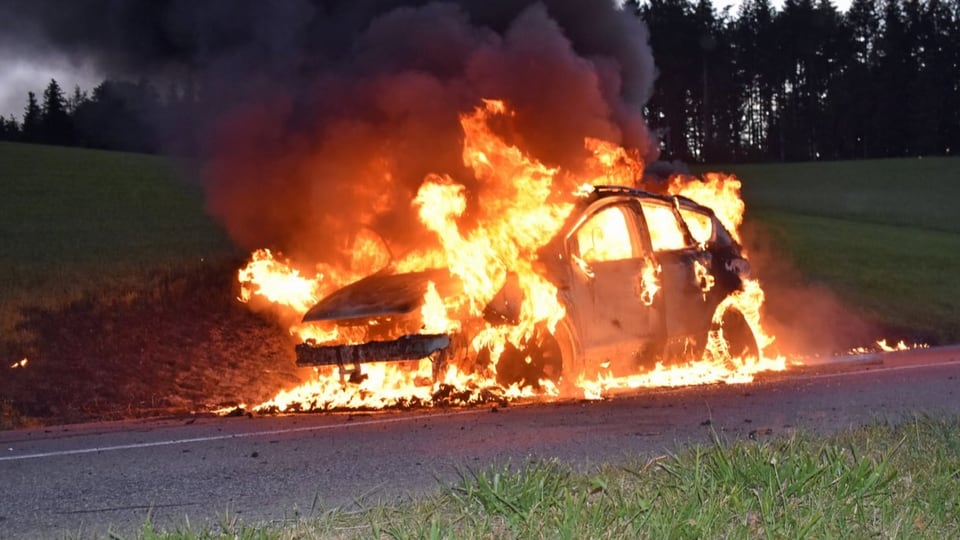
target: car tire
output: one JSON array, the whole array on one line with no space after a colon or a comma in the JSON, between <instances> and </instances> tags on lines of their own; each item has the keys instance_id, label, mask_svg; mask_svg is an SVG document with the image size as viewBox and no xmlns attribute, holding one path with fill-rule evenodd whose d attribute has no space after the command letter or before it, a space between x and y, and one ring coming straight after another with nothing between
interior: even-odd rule
<instances>
[{"instance_id":1,"label":"car tire","mask_svg":"<svg viewBox=\"0 0 960 540\"><path fill-rule=\"evenodd\" d=\"M710 334L721 331L723 349L730 354L728 358L759 358L760 353L758 344L752 329L741 312L733 307L727 307L720 319L719 324L715 322L711 324Z\"/></svg>"}]
</instances>

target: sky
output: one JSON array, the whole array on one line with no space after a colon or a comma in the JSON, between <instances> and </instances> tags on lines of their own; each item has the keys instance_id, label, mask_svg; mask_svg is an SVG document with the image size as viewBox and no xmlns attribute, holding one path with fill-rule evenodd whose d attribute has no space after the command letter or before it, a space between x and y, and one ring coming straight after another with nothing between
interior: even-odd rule
<instances>
[{"instance_id":1,"label":"sky","mask_svg":"<svg viewBox=\"0 0 960 540\"><path fill-rule=\"evenodd\" d=\"M6 55L0 54L0 114L8 118L12 115L21 121L27 101L27 94L31 91L36 92L38 101L42 101L42 94L51 79L55 79L68 97L77 86L88 92L105 78L91 65L75 64L63 57L49 56L38 58L29 58L21 56Z\"/></svg>"},{"instance_id":2,"label":"sky","mask_svg":"<svg viewBox=\"0 0 960 540\"><path fill-rule=\"evenodd\" d=\"M78 63L63 56L50 53L26 55L21 51L8 50L0 42L0 115L22 119L29 91L35 92L40 101L44 89L51 79L56 79L66 95L72 94L75 87L79 85L82 90L89 92L107 76L90 63ZM718 12L728 5L734 13L741 4L741 0L713 0ZM850 0L832 0L842 12L848 8ZM774 5L778 6L783 3L779 0L774 0Z\"/></svg>"}]
</instances>

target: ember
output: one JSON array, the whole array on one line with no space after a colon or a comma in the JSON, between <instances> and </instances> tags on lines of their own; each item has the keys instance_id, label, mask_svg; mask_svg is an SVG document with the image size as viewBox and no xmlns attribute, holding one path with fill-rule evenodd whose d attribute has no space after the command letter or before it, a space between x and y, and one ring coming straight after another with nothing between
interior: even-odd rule
<instances>
[{"instance_id":1,"label":"ember","mask_svg":"<svg viewBox=\"0 0 960 540\"><path fill-rule=\"evenodd\" d=\"M922 343L914 343L908 344L903 340L898 341L895 345L890 345L886 339L882 339L875 342L874 347L857 347L847 352L851 355L856 355L880 352L892 352L928 348L929 345Z\"/></svg>"}]
</instances>

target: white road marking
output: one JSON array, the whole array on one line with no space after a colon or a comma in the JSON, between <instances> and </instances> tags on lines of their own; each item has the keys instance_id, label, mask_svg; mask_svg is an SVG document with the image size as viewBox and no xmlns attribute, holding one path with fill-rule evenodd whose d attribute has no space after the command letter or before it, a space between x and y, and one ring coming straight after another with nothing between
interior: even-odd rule
<instances>
[{"instance_id":1,"label":"white road marking","mask_svg":"<svg viewBox=\"0 0 960 540\"><path fill-rule=\"evenodd\" d=\"M487 408L447 412L398 417L386 419L377 419L339 424L329 424L317 426L310 426L243 433L165 440L109 446L84 448L8 456L0 456L0 462L106 452L157 447L253 437L327 430L360 426L382 425L419 420L490 412Z\"/></svg>"},{"instance_id":2,"label":"white road marking","mask_svg":"<svg viewBox=\"0 0 960 540\"><path fill-rule=\"evenodd\" d=\"M868 369L848 371L833 373L826 373L807 375L801 375L794 377L790 377L784 380L808 380L847 377L860 375L861 376L878 373L910 370L923 368L952 366L956 367L960 364L955 359L922 364L910 364L898 366L884 366L881 364L869 364L874 369Z\"/></svg>"},{"instance_id":3,"label":"white road marking","mask_svg":"<svg viewBox=\"0 0 960 540\"><path fill-rule=\"evenodd\" d=\"M141 443L75 449L7 456L0 456L0 462L116 451L225 440L284 434L320 431L358 426L385 425L416 420L474 414L488 412L489 408L454 411L450 412L425 414L414 416L404 416L386 419L377 419L341 424L331 424L223 435L154 441ZM789 379L798 380L806 380L843 377L876 373L883 371L899 371L958 364L955 359L938 362L887 367L879 366L875 369L801 376Z\"/></svg>"}]
</instances>

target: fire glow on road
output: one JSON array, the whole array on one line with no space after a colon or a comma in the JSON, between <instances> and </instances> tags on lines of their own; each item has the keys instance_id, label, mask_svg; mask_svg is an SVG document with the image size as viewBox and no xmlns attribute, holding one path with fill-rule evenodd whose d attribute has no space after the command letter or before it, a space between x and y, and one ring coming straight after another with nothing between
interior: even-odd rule
<instances>
[{"instance_id":1,"label":"fire glow on road","mask_svg":"<svg viewBox=\"0 0 960 540\"><path fill-rule=\"evenodd\" d=\"M408 423L412 424L434 419L475 416L490 414L491 408L484 407L435 412L401 413L387 417L377 417L361 420L348 420L341 423L306 426L203 436L170 438L136 443L95 446L0 456L0 462L6 462L103 453L220 441L258 438L378 426L387 426ZM892 352L881 352L849 357L818 366L826 372L799 372L788 369L774 379L764 379L751 392L761 392L763 387L788 381L792 383L863 378L866 373L922 371L934 368L956 366L960 358L960 346L917 349ZM58 445L62 438L54 437L26 441L6 442L3 452L16 452L16 448L10 445L20 442L28 442L32 445L53 443ZM222 428L232 427L229 420L212 419L213 424L196 424L183 428L191 431L205 429L211 426ZM617 397L606 400L614 404L619 400L643 396L642 391L617 392ZM660 391L677 391L686 394L687 390L682 388L674 390L666 389ZM70 437L83 436L82 429L74 433ZM92 437L104 437L109 434L89 434ZM537 407L536 402L527 402L528 407ZM573 399L567 403L577 403Z\"/></svg>"}]
</instances>

